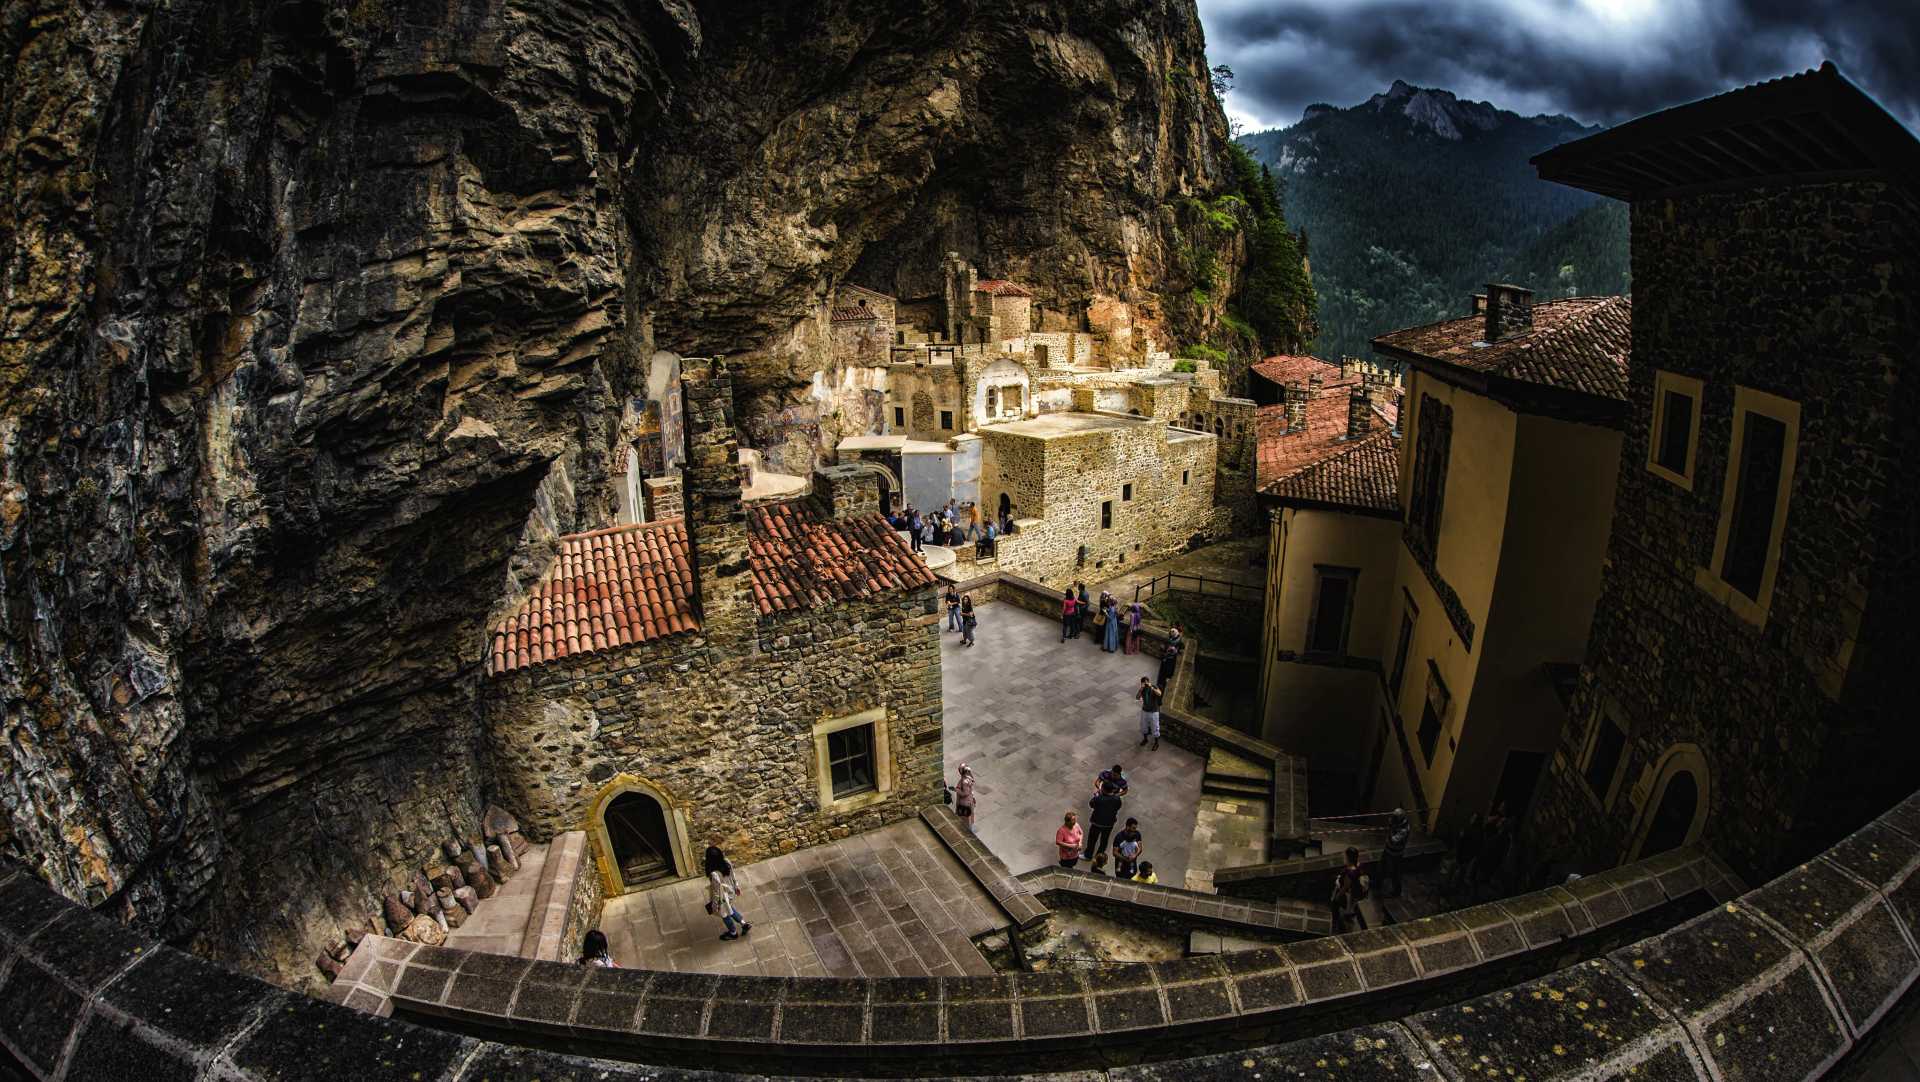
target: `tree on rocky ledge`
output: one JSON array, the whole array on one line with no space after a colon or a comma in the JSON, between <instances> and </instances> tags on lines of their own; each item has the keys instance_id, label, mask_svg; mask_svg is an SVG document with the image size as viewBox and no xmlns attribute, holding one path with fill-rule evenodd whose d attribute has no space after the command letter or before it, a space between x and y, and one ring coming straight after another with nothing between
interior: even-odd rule
<instances>
[{"instance_id":1,"label":"tree on rocky ledge","mask_svg":"<svg viewBox=\"0 0 1920 1082\"><path fill-rule=\"evenodd\" d=\"M1270 170L1257 162L1239 145L1230 143L1227 156L1235 190L1246 202L1254 219L1247 237L1247 261L1231 308L1252 329L1264 354L1304 352L1310 345L1316 330L1317 299L1304 257L1304 240L1289 229L1283 211L1278 185Z\"/></svg>"}]
</instances>

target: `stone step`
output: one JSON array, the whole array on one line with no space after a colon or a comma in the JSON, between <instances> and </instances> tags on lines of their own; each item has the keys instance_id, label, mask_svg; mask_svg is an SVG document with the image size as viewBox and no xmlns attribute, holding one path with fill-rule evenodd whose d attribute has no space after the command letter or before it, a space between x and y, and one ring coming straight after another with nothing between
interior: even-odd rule
<instances>
[{"instance_id":1,"label":"stone step","mask_svg":"<svg viewBox=\"0 0 1920 1082\"><path fill-rule=\"evenodd\" d=\"M1210 779L1259 784L1264 788L1270 785L1272 778L1271 765L1246 758L1216 744L1208 750L1205 776Z\"/></svg>"},{"instance_id":2,"label":"stone step","mask_svg":"<svg viewBox=\"0 0 1920 1082\"><path fill-rule=\"evenodd\" d=\"M1268 783L1252 782L1228 779L1224 780L1208 775L1202 779L1202 794L1244 800L1267 801L1271 795Z\"/></svg>"}]
</instances>

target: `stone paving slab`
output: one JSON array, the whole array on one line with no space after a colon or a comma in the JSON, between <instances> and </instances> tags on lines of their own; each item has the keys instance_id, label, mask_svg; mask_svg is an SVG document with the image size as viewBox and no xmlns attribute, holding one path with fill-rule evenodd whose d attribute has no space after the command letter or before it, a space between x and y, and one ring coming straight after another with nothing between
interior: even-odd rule
<instances>
[{"instance_id":1,"label":"stone paving slab","mask_svg":"<svg viewBox=\"0 0 1920 1082\"><path fill-rule=\"evenodd\" d=\"M942 632L946 779L951 785L962 761L972 766L978 778L976 832L1015 874L1057 863L1052 838L1066 810L1075 810L1086 827L1095 776L1118 761L1126 768L1131 784L1119 819L1139 818L1148 859L1163 882L1184 882L1196 818L1205 759L1163 739L1157 751L1139 747L1138 706L1133 697L1142 676L1157 676L1157 657L1105 652L1086 638L1061 642L1059 622L997 601L980 606L975 647L962 647L959 633Z\"/></svg>"},{"instance_id":2,"label":"stone paving slab","mask_svg":"<svg viewBox=\"0 0 1920 1082\"><path fill-rule=\"evenodd\" d=\"M705 880L689 880L608 899L600 921L616 960L625 966L670 971L789 977L913 977L988 974L993 970L971 939L1008 923L999 906L920 820L908 820L871 832L737 868L743 891L736 904L754 929L742 940L720 941L723 923L705 912Z\"/></svg>"}]
</instances>

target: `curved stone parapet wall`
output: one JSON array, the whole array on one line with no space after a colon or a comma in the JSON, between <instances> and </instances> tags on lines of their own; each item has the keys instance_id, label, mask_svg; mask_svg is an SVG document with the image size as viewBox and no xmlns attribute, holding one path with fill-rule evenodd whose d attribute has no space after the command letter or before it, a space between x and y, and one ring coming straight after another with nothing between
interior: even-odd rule
<instances>
[{"instance_id":1,"label":"curved stone parapet wall","mask_svg":"<svg viewBox=\"0 0 1920 1082\"><path fill-rule=\"evenodd\" d=\"M298 996L132 937L110 921L60 900L22 870L0 875L0 1044L33 1077L48 1080L124 1077L124 1064L141 1063L141 1078L296 1079L660 1078L655 1069L599 1065L378 1016L395 1008L455 1018L465 1031L524 1035L528 1042L714 1064L778 1063L796 1051L824 1056L809 1073L859 1074L879 1065L892 1073L954 1059L1002 1068L1065 1048L1092 1066L1128 1047L1150 1062L1104 1069L1110 1079L1250 1078L1341 1057L1356 1078L1466 1078L1491 1068L1539 1080L1618 1077L1787 1080L1817 1077L1842 1060L1908 992L1920 970L1920 797L1913 797L1812 862L1744 895L1717 860L1684 850L1536 893L1408 924L1215 957L991 978L787 979L597 969L379 940L363 946L338 991L364 1012ZM1670 930L1508 987L1476 995L1475 977L1529 955L1564 958L1570 940L1702 895L1719 898L1706 912ZM1193 1058L1186 1037L1221 1028L1239 1034L1283 1032L1286 1014L1349 1028L1361 1011L1311 1012L1315 1006L1405 1003L1416 988L1444 994L1452 986L1471 998L1434 1007L1431 995L1401 1017L1214 1058Z\"/></svg>"}]
</instances>

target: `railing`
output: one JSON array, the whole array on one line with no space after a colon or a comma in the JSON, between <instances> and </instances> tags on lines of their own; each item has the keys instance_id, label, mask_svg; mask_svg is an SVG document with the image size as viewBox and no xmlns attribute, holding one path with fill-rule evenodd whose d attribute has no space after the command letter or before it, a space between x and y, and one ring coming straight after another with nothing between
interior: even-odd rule
<instances>
[{"instance_id":1,"label":"railing","mask_svg":"<svg viewBox=\"0 0 1920 1082\"><path fill-rule=\"evenodd\" d=\"M1170 573L1156 578L1135 587L1134 598L1136 602L1150 598L1161 590L1193 593L1203 596L1212 596L1259 602L1264 598L1264 587L1194 575Z\"/></svg>"}]
</instances>

